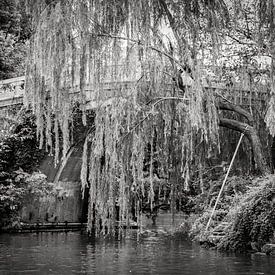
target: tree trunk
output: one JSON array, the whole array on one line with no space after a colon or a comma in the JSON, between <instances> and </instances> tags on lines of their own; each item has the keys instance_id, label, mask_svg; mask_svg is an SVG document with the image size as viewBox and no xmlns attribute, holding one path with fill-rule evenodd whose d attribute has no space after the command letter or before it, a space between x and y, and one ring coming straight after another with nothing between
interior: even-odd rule
<instances>
[{"instance_id":1,"label":"tree trunk","mask_svg":"<svg viewBox=\"0 0 275 275\"><path fill-rule=\"evenodd\" d=\"M255 160L256 168L264 175L270 173L271 171L265 159L263 152L262 145L257 132L254 127L244 123L231 119L224 118L220 118L220 120L219 125L230 129L238 131L245 134L246 137L250 140L253 152L254 162Z\"/></svg>"}]
</instances>

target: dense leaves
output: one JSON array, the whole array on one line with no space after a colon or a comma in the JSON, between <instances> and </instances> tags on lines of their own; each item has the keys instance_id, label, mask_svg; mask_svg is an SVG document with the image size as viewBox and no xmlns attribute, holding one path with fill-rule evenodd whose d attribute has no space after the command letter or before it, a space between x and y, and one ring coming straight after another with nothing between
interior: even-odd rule
<instances>
[{"instance_id":1,"label":"dense leaves","mask_svg":"<svg viewBox=\"0 0 275 275\"><path fill-rule=\"evenodd\" d=\"M29 16L26 14L23 0L18 1L14 0L8 1L1 0L0 3L0 79L10 78L19 76L24 75L25 71L25 61L27 53L27 48L28 46L27 41L29 38L31 33L30 22Z\"/></svg>"},{"instance_id":2,"label":"dense leaves","mask_svg":"<svg viewBox=\"0 0 275 275\"><path fill-rule=\"evenodd\" d=\"M196 205L200 203L202 207L200 213L196 218L191 227L190 236L203 244L214 245L219 249L229 251L247 252L248 251L260 251L264 244L274 241L274 225L275 221L274 208L274 175L263 178L255 178L249 177L245 178L236 176L230 177L218 205L208 230L206 231L206 225L208 221L222 183L220 180L212 182L203 196L196 196ZM225 235L218 238L213 237L212 232L219 229L224 222L227 225L221 230Z\"/></svg>"},{"instance_id":3,"label":"dense leaves","mask_svg":"<svg viewBox=\"0 0 275 275\"><path fill-rule=\"evenodd\" d=\"M15 128L12 134L7 137L3 140L1 140L0 146L0 168L2 172L9 173L16 170L21 169L27 172L31 172L37 165L41 159L41 156L43 156L43 151L38 150L38 145L36 139L36 130L35 121L33 115L29 112L22 114L21 122ZM0 181L4 181L7 178L1 177Z\"/></svg>"},{"instance_id":4,"label":"dense leaves","mask_svg":"<svg viewBox=\"0 0 275 275\"><path fill-rule=\"evenodd\" d=\"M228 234L219 246L222 249L237 251L245 251L257 248L259 250L265 244L273 240L275 217L275 213L274 196L275 192L274 185L274 178L262 180L261 185L252 192L242 201L241 200L240 208L234 217L232 230Z\"/></svg>"},{"instance_id":5,"label":"dense leaves","mask_svg":"<svg viewBox=\"0 0 275 275\"><path fill-rule=\"evenodd\" d=\"M41 143L54 148L57 162L61 151L64 159L70 147L72 112L71 94L77 93L83 115L83 124L87 119L85 110L87 103L96 106L95 133L87 137L84 150L82 175L83 187L90 186L90 196L89 227L96 222L113 230L116 214L116 206L119 210L119 220L129 224L129 218L134 218L129 209L134 208L136 212L134 216L140 214L140 207L147 198L152 208L155 203L155 191L161 186L154 186L154 182L165 182L173 188L171 201L175 201L178 193L183 189L188 189L191 165L197 164L197 151L200 159L207 152L219 150L218 137L218 118L212 91L204 91L200 81L201 75L201 61L198 57L197 46L197 34L207 30L208 39L211 40L210 29L223 24L227 19L225 6L222 1L192 1L191 5L162 1L70 1L29 1L29 7L32 12L36 29L31 41L26 82L27 98L36 116L38 133ZM180 86L180 71L185 70L192 83L190 88ZM196 147L202 139L209 145L207 150ZM111 100L106 92L110 89L115 94ZM54 142L49 134L53 127L55 135ZM162 28L167 19L169 23L169 29ZM144 182L149 182L149 188L145 187ZM145 154L146 148L150 148L149 154ZM217 13L209 12L213 7ZM92 92L87 92L87 85ZM180 174L184 180L179 180ZM199 20L202 25L198 26Z\"/></svg>"},{"instance_id":6,"label":"dense leaves","mask_svg":"<svg viewBox=\"0 0 275 275\"><path fill-rule=\"evenodd\" d=\"M24 112L22 115L21 122L14 128L13 133L7 136L0 141L0 218L0 225L6 222L8 222L17 217L18 210L24 201L23 199L28 191L26 179L31 175L27 174L34 171L45 154L44 151L40 150L36 138L36 129L33 115L29 112ZM40 188L38 184L36 188Z\"/></svg>"},{"instance_id":7,"label":"dense leaves","mask_svg":"<svg viewBox=\"0 0 275 275\"><path fill-rule=\"evenodd\" d=\"M89 227L113 229L117 218L126 224L140 214L141 205L147 200L152 210L157 202L155 195L157 191L164 192L164 186L169 186L169 204L174 205L180 194L189 189L196 167L205 168L207 159L217 155L220 149L219 125L245 133L252 144L255 161L262 173L266 173L267 169L253 116L256 111L252 111L252 96L266 84L265 80L270 81L270 75L263 73L264 77L253 78L259 73L253 67L271 48L266 46L266 39L270 37L268 31L262 33L264 37L259 37L259 29L265 29L259 22L260 13L255 11L258 1L246 1L242 4L235 1L185 1L153 0L127 1L123 0L105 1L98 0L34 1L28 0L27 4L32 15L35 32L31 39L26 79L26 90L27 100L36 115L37 131L41 146L45 145L55 152L55 161L65 159L71 145L74 100L79 102L83 117L83 125L87 124L86 107L95 109L95 131L88 131L84 145L83 164L81 176L83 189L90 187ZM233 119L223 119L218 109L234 111L249 121L244 123ZM216 78L223 81L223 95L212 89L211 73L216 74ZM244 103L239 95L233 92L235 88L249 90ZM231 63L230 58L236 54L238 59ZM267 64L263 71L270 69L271 61ZM188 81L188 87L184 87L183 78ZM204 82L209 83L209 88L205 90ZM53 128L55 136L50 135ZM241 49L239 44L246 44ZM268 20L263 24L271 24Z\"/></svg>"}]
</instances>

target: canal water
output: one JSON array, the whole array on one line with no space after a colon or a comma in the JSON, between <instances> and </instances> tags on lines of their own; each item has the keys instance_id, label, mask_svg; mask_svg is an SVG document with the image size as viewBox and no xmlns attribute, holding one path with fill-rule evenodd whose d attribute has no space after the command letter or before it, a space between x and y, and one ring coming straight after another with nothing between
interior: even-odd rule
<instances>
[{"instance_id":1,"label":"canal water","mask_svg":"<svg viewBox=\"0 0 275 275\"><path fill-rule=\"evenodd\" d=\"M127 234L125 239L121 240L90 240L86 234L80 234L80 232L64 233L52 233L16 234L12 235L4 234L0 235L0 274L105 274L190 274L194 275L199 274L275 274L275 257L270 256L250 255L223 254L216 251L205 249L188 241L181 237L172 237L165 234L161 231L149 231L138 239L136 230L130 230Z\"/></svg>"}]
</instances>

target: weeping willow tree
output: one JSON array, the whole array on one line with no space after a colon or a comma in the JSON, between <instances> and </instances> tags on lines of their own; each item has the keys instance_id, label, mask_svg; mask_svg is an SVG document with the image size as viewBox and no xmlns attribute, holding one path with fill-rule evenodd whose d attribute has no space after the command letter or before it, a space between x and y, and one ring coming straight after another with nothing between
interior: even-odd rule
<instances>
[{"instance_id":1,"label":"weeping willow tree","mask_svg":"<svg viewBox=\"0 0 275 275\"><path fill-rule=\"evenodd\" d=\"M215 66L220 44L219 31L228 27L229 18L228 7L223 0L201 1L197 0L189 1L143 0L136 1L122 0L103 1L99 0L84 0L42 1L26 1L33 18L34 31L30 45L26 77L26 102L33 110L37 119L37 132L41 147L45 146L50 153L54 153L56 163L66 156L73 141L72 129L73 125L72 111L75 101L80 103L83 125L87 124L86 109L93 108L96 115L93 128L86 132L81 173L82 189L89 187L89 210L88 219L89 231L93 227L107 229L112 233L117 220L127 224L132 217L139 217L142 206L147 203L152 209L163 192L169 189L169 201L173 208L182 190L188 190L192 167L200 167L205 158L219 152L219 125L231 125L229 121L221 121L218 115L217 100L214 91L203 87L202 80L206 60ZM235 108L224 102L220 109ZM182 78L189 79L189 85L184 85Z\"/></svg>"}]
</instances>

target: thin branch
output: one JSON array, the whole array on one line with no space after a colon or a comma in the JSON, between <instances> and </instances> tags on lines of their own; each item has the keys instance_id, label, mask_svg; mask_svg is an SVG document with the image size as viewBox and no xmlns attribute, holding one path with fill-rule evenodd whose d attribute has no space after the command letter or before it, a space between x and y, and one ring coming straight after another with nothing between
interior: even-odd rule
<instances>
[{"instance_id":1,"label":"thin branch","mask_svg":"<svg viewBox=\"0 0 275 275\"><path fill-rule=\"evenodd\" d=\"M143 43L139 40L134 39L121 36L119 36L108 34L104 34L100 33L102 34L97 34L93 36L97 36L108 37L114 39L118 39L128 41L135 43L139 45L144 45L144 43ZM184 69L185 67L176 59L171 55L153 46L149 46L147 47L167 57L172 60L176 63L182 68Z\"/></svg>"},{"instance_id":2,"label":"thin branch","mask_svg":"<svg viewBox=\"0 0 275 275\"><path fill-rule=\"evenodd\" d=\"M251 42L253 41L249 42L245 42L238 39L236 37L229 34L226 34L229 38L242 45L255 46L257 46L256 43Z\"/></svg>"},{"instance_id":3,"label":"thin branch","mask_svg":"<svg viewBox=\"0 0 275 275\"><path fill-rule=\"evenodd\" d=\"M227 102L231 104L234 104L229 100L216 90L215 91L216 94Z\"/></svg>"},{"instance_id":4,"label":"thin branch","mask_svg":"<svg viewBox=\"0 0 275 275\"><path fill-rule=\"evenodd\" d=\"M190 99L179 97L165 97L158 99L154 104L153 102L152 107L151 109L145 117L143 118L134 126L123 136L120 142L120 143L123 142L126 137L127 137L136 129L147 119L153 114L154 107L158 104L166 100L188 100Z\"/></svg>"}]
</instances>

